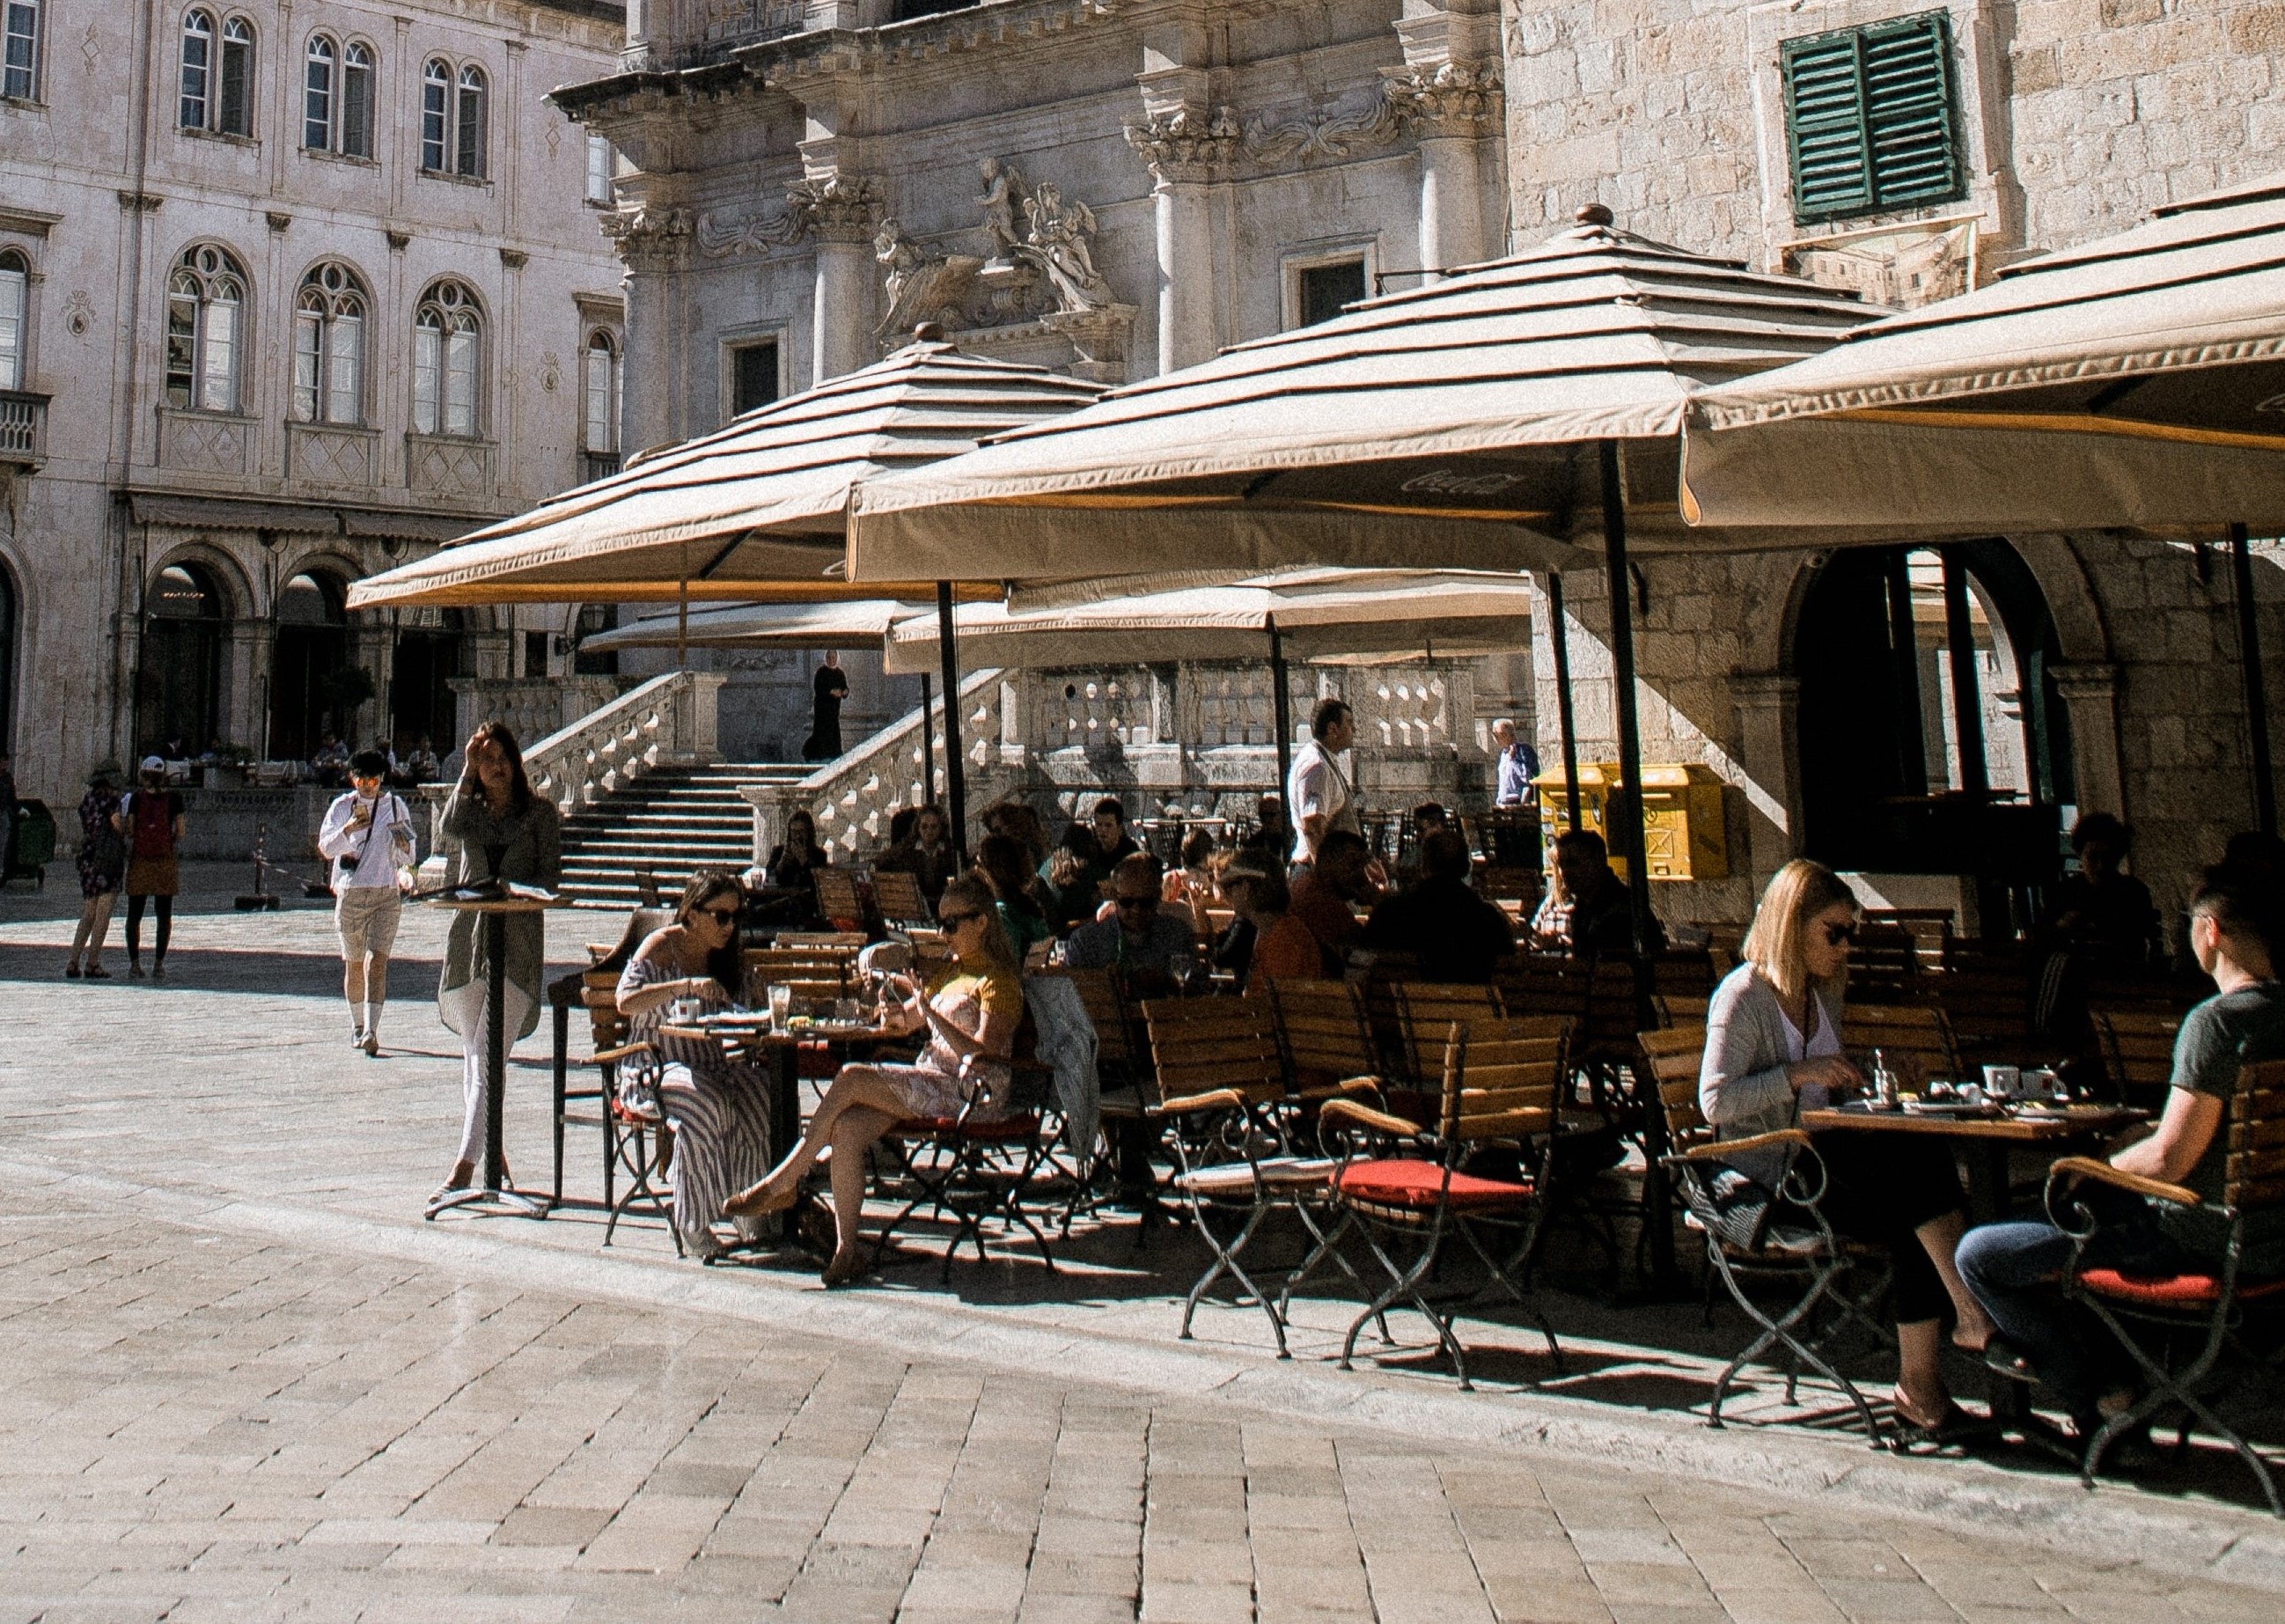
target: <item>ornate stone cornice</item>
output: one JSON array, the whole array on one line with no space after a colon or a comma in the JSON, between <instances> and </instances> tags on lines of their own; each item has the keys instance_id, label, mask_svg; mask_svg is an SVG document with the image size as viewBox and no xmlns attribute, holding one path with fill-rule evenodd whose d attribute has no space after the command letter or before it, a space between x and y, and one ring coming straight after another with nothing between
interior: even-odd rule
<instances>
[{"instance_id":1,"label":"ornate stone cornice","mask_svg":"<svg viewBox=\"0 0 2285 1624\"><path fill-rule=\"evenodd\" d=\"M1502 106L1502 82L1497 67L1447 62L1433 68L1417 66L1387 71L1370 108L1282 118L1273 114L1257 121L1245 131L1249 156L1264 162L1320 159L1341 161L1410 137L1481 137L1495 132Z\"/></svg>"},{"instance_id":2,"label":"ornate stone cornice","mask_svg":"<svg viewBox=\"0 0 2285 1624\"><path fill-rule=\"evenodd\" d=\"M773 248L797 244L808 231L806 211L789 200L786 208L773 213L725 216L710 213L701 215L695 222L695 241L698 253L708 259L738 256L751 253L766 255Z\"/></svg>"},{"instance_id":3,"label":"ornate stone cornice","mask_svg":"<svg viewBox=\"0 0 2285 1624\"><path fill-rule=\"evenodd\" d=\"M686 264L694 232L693 218L687 209L645 207L606 214L598 222L604 235L610 239L623 262L633 271L663 271Z\"/></svg>"},{"instance_id":4,"label":"ornate stone cornice","mask_svg":"<svg viewBox=\"0 0 2285 1624\"><path fill-rule=\"evenodd\" d=\"M1130 146L1143 158L1155 179L1164 182L1200 181L1210 178L1213 170L1228 166L1238 153L1242 130L1235 110L1224 105L1212 109L1184 106L1150 114L1143 122L1125 125L1124 136Z\"/></svg>"},{"instance_id":5,"label":"ornate stone cornice","mask_svg":"<svg viewBox=\"0 0 2285 1624\"><path fill-rule=\"evenodd\" d=\"M1387 80L1384 93L1392 103L1401 105L1413 124L1429 127L1419 133L1440 136L1482 134L1500 118L1504 84L1499 70L1493 66L1473 67L1449 60L1431 71L1416 67Z\"/></svg>"},{"instance_id":6,"label":"ornate stone cornice","mask_svg":"<svg viewBox=\"0 0 2285 1624\"><path fill-rule=\"evenodd\" d=\"M869 243L883 216L883 189L877 177L835 173L806 179L789 188L788 214L799 219L803 229L821 241L843 243Z\"/></svg>"}]
</instances>

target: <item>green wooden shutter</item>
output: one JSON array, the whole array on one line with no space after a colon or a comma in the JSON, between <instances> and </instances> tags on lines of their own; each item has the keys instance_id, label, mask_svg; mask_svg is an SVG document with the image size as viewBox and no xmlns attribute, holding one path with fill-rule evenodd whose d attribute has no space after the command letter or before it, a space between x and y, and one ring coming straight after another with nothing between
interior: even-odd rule
<instances>
[{"instance_id":1,"label":"green wooden shutter","mask_svg":"<svg viewBox=\"0 0 2285 1624\"><path fill-rule=\"evenodd\" d=\"M1947 17L1930 13L1860 28L1787 41L1780 48L1796 219L1810 222L1958 199L1964 192Z\"/></svg>"}]
</instances>

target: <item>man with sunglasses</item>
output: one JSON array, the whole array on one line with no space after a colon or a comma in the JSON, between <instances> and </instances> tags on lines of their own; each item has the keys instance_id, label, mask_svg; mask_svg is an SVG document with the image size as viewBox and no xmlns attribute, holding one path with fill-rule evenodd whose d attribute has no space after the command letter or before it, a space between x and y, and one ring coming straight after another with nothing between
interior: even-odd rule
<instances>
[{"instance_id":1,"label":"man with sunglasses","mask_svg":"<svg viewBox=\"0 0 2285 1624\"><path fill-rule=\"evenodd\" d=\"M1158 860L1138 852L1122 859L1113 870L1111 892L1117 916L1082 926L1070 937L1065 962L1074 968L1116 968L1130 978L1178 980L1197 961L1196 940L1188 911L1162 906L1162 872Z\"/></svg>"}]
</instances>

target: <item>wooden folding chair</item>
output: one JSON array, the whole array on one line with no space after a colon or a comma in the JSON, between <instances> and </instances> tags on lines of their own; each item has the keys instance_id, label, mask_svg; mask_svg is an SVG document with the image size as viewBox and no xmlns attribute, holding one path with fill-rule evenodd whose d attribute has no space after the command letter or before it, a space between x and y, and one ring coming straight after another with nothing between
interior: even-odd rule
<instances>
[{"instance_id":1,"label":"wooden folding chair","mask_svg":"<svg viewBox=\"0 0 2285 1624\"><path fill-rule=\"evenodd\" d=\"M1863 1004L1852 1000L1843 1007L1840 1036L1843 1049L1868 1071L1876 1050L1909 1091L1920 1091L1928 1081L1966 1077L1948 1023L1941 1010L1926 1004Z\"/></svg>"},{"instance_id":2,"label":"wooden folding chair","mask_svg":"<svg viewBox=\"0 0 2285 1624\"><path fill-rule=\"evenodd\" d=\"M2203 1399L2223 1353L2236 1342L2246 1304L2285 1297L2285 1276L2249 1277L2242 1266L2248 1225L2276 1217L2285 1206L2285 1060L2245 1066L2223 1131L2227 1134L2222 1202L2213 1205L2183 1187L2126 1173L2097 1158L2061 1158L2051 1170L2046 1192L2048 1216L2077 1243L2065 1280L2066 1294L2086 1306L2121 1344L2139 1369L2146 1393L2129 1408L2107 1421L2088 1441L2081 1466L2083 1480L2090 1488L2111 1443L2171 1408L2182 1412L2178 1449L2193 1419L2228 1443L2253 1472L2273 1513L2285 1518L2285 1504L2269 1466L2242 1434L2221 1421ZM2215 1270L2153 1277L2083 1265L2084 1251L2100 1233L2100 1220L2073 1193L2081 1181L2102 1184L2177 1212L2200 1211L2223 1242ZM2184 1341L2194 1349L2186 1361L2174 1356ZM2165 1345L2155 1354L2147 1344L2154 1338Z\"/></svg>"},{"instance_id":3,"label":"wooden folding chair","mask_svg":"<svg viewBox=\"0 0 2285 1624\"><path fill-rule=\"evenodd\" d=\"M1306 1104L1334 1096L1356 1079L1379 1079L1383 1066L1357 989L1348 982L1306 978L1267 978L1265 985L1275 1013L1290 1096Z\"/></svg>"},{"instance_id":4,"label":"wooden folding chair","mask_svg":"<svg viewBox=\"0 0 2285 1624\"><path fill-rule=\"evenodd\" d=\"M1464 1024L1499 1020L1502 1012L1488 985L1433 983L1415 980L1397 983L1392 986L1405 1082L1388 1096L1388 1104L1399 1113L1424 1119L1433 1115L1441 1083L1449 1032L1455 1022Z\"/></svg>"},{"instance_id":5,"label":"wooden folding chair","mask_svg":"<svg viewBox=\"0 0 2285 1624\"><path fill-rule=\"evenodd\" d=\"M967 1085L960 1109L952 1115L905 1118L891 1126L883 1136L900 1157L913 1192L901 1208L884 1224L876 1242L871 1266L877 1268L898 1231L923 1209L953 1217L954 1230L941 1263L940 1278L947 1283L961 1245L972 1240L979 1264L987 1258L983 1225L993 1216L1029 1235L1050 1274L1057 1269L1045 1233L1024 1208L1024 1197L1047 1156L1048 1142L1043 1118L1025 1082L1040 1070L1029 1047L1036 1033L1027 1019L1020 1029L1011 1063L1015 1090L1007 1110L987 1115L981 1089Z\"/></svg>"},{"instance_id":6,"label":"wooden folding chair","mask_svg":"<svg viewBox=\"0 0 2285 1624\"><path fill-rule=\"evenodd\" d=\"M875 869L871 878L875 902L884 922L894 929L933 926L935 917L915 875L903 871Z\"/></svg>"},{"instance_id":7,"label":"wooden folding chair","mask_svg":"<svg viewBox=\"0 0 2285 1624\"><path fill-rule=\"evenodd\" d=\"M813 869L811 873L820 915L840 932L861 933L867 922L867 909L857 869L836 867Z\"/></svg>"},{"instance_id":8,"label":"wooden folding chair","mask_svg":"<svg viewBox=\"0 0 2285 1624\"><path fill-rule=\"evenodd\" d=\"M1943 1014L1951 1032L1959 1076L1973 1074L1984 1063L2022 1064L2030 1055L2033 1039L2031 977L2026 967L2008 957L1972 954L1961 948L1943 974L1926 977L1927 990Z\"/></svg>"},{"instance_id":9,"label":"wooden folding chair","mask_svg":"<svg viewBox=\"0 0 2285 1624\"><path fill-rule=\"evenodd\" d=\"M1718 1138L1699 1108L1699 1083L1707 1032L1701 1027L1640 1032L1637 1039L1665 1115L1669 1150L1663 1159L1685 1204L1685 1225L1702 1236L1710 1267L1759 1331L1719 1374L1709 1405L1708 1424L1720 1428L1722 1406L1739 1371L1776 1345L1786 1351L1786 1400L1794 1403L1800 1369L1805 1364L1834 1385L1853 1406L1872 1443L1881 1442L1880 1424L1861 1393L1829 1362L1813 1330L1818 1307L1829 1298L1847 1315L1863 1315L1837 1289L1851 1260L1820 1211L1826 1173L1808 1135L1795 1127L1725 1142ZM1785 1173L1774 1189L1753 1181L1729 1165L1727 1158L1755 1150L1790 1152ZM1747 1288L1753 1284L1796 1286L1800 1294L1778 1314L1766 1311Z\"/></svg>"},{"instance_id":10,"label":"wooden folding chair","mask_svg":"<svg viewBox=\"0 0 2285 1624\"><path fill-rule=\"evenodd\" d=\"M2183 1017L2163 1008L2097 1007L2090 1014L2109 1090L2119 1102L2151 1109L2162 1108L2171 1083L2173 1051Z\"/></svg>"},{"instance_id":11,"label":"wooden folding chair","mask_svg":"<svg viewBox=\"0 0 2285 1624\"><path fill-rule=\"evenodd\" d=\"M1461 1312L1496 1294L1514 1300L1539 1327L1559 1374L1564 1367L1556 1335L1517 1276L1532 1254L1543 1210L1542 1197L1565 1057L1561 1042L1528 1035L1496 1018L1449 1027L1437 1114L1431 1126L1344 1098L1329 1101L1321 1110L1322 1133L1342 1144L1344 1153L1331 1177L1332 1203L1340 1218L1292 1277L1297 1281L1354 1226L1362 1232L1389 1283L1352 1320L1339 1361L1347 1369L1362 1327L1401 1302L1428 1318L1463 1389L1472 1388L1464 1349L1453 1328ZM1433 1298L1425 1288L1448 1236L1461 1236L1486 1273L1478 1283ZM1518 1150L1533 1171L1514 1181L1479 1178L1461 1170L1479 1152L1502 1145ZM1515 1243L1497 1257L1484 1243L1488 1227L1512 1230ZM1415 1250L1409 1262L1399 1264L1389 1248L1408 1243Z\"/></svg>"}]
</instances>

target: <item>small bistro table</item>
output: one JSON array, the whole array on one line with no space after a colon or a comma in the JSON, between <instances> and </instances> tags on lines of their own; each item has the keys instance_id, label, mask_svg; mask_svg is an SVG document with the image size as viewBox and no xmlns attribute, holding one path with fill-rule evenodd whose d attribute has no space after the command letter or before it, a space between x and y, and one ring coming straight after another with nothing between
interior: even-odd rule
<instances>
[{"instance_id":1,"label":"small bistro table","mask_svg":"<svg viewBox=\"0 0 2285 1624\"><path fill-rule=\"evenodd\" d=\"M1938 1136L1979 1153L1968 1155L1970 1218L1980 1222L2008 1216L2008 1156L2015 1146L2065 1143L2108 1135L2148 1118L2148 1112L2123 1106L2071 1105L2061 1110L2031 1110L1994 1106L1983 1114L1918 1114L1900 1109L1875 1111L1860 1103L1801 1111L1798 1125L1810 1132L1852 1131Z\"/></svg>"},{"instance_id":2,"label":"small bistro table","mask_svg":"<svg viewBox=\"0 0 2285 1624\"><path fill-rule=\"evenodd\" d=\"M550 1204L509 1188L505 1174L503 1126L507 1043L505 1014L506 921L511 914L538 914L567 904L557 897L463 897L449 893L426 899L426 906L480 915L487 963L486 1037L484 1075L485 1157L478 1181L467 1189L452 1191L426 1206L424 1219L432 1220L442 1212L465 1206L491 1210L484 1215L509 1215L545 1219Z\"/></svg>"}]
</instances>

